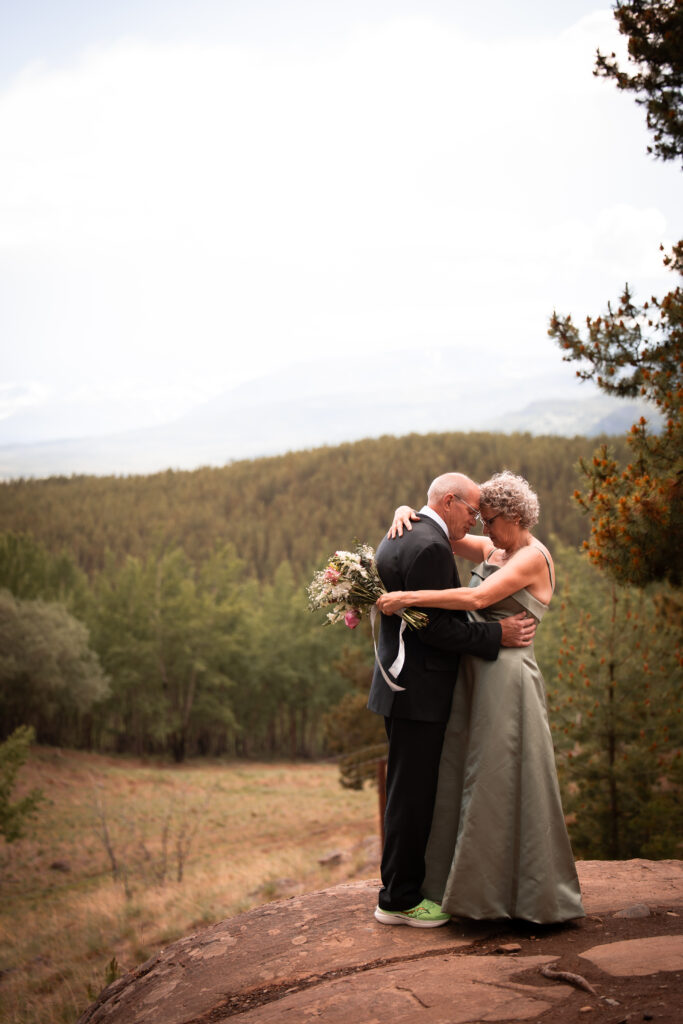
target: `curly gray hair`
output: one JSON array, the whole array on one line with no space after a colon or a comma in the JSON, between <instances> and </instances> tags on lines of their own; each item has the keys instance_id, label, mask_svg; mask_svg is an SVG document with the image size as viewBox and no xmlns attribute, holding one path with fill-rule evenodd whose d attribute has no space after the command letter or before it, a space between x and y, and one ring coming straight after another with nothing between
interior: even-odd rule
<instances>
[{"instance_id":1,"label":"curly gray hair","mask_svg":"<svg viewBox=\"0 0 683 1024\"><path fill-rule=\"evenodd\" d=\"M539 502L536 494L525 479L506 470L495 474L480 486L480 505L489 507L509 520L517 522L524 529L529 529L539 521Z\"/></svg>"}]
</instances>

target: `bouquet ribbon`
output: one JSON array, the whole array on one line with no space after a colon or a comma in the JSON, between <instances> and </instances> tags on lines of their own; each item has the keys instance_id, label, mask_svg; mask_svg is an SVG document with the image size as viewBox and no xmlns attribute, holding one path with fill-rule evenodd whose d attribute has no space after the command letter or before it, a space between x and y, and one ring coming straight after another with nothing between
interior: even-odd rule
<instances>
[{"instance_id":1,"label":"bouquet ribbon","mask_svg":"<svg viewBox=\"0 0 683 1024\"><path fill-rule=\"evenodd\" d=\"M389 678L383 667L379 658L377 646L375 626L378 613L377 605L371 605L370 614L371 629L376 662L384 679L391 689L398 692L402 692L406 689L400 686ZM405 648L403 636L406 626L406 621L402 618L399 633L399 646L397 656L387 671L395 678L402 670L405 659Z\"/></svg>"}]
</instances>

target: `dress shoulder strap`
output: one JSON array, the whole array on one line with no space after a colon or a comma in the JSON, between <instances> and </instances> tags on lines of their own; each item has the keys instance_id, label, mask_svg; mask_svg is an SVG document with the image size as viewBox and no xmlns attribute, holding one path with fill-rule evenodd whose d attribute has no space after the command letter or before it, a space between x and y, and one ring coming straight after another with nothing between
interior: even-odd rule
<instances>
[{"instance_id":1,"label":"dress shoulder strap","mask_svg":"<svg viewBox=\"0 0 683 1024\"><path fill-rule=\"evenodd\" d=\"M554 592L554 582L552 573L549 559L543 550L539 545L534 545L544 558L546 562L549 574L550 582L551 586Z\"/></svg>"}]
</instances>

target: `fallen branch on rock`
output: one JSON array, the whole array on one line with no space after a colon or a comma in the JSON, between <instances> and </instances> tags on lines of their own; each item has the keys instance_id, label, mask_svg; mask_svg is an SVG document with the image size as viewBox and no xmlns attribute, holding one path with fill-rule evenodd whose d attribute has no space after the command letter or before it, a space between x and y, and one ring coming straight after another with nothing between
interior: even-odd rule
<instances>
[{"instance_id":1,"label":"fallen branch on rock","mask_svg":"<svg viewBox=\"0 0 683 1024\"><path fill-rule=\"evenodd\" d=\"M555 980L565 982L575 987L597 996L597 992L589 982L581 976L577 974L565 971L558 970L546 965L544 965L539 968L541 975L551 980Z\"/></svg>"}]
</instances>

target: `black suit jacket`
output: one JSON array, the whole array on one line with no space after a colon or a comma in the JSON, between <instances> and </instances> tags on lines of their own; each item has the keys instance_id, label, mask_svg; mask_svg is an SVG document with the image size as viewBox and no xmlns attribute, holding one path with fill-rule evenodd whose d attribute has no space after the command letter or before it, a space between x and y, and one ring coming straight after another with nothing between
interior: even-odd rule
<instances>
[{"instance_id":1,"label":"black suit jacket","mask_svg":"<svg viewBox=\"0 0 683 1024\"><path fill-rule=\"evenodd\" d=\"M496 660L500 646L501 628L499 623L469 622L465 612L436 609L422 609L429 615L429 624L418 631L408 628L404 631L405 659L403 667L395 681L406 690L398 693L390 688L375 664L368 707L381 715L427 721L445 721L449 716L460 653L471 653L487 660ZM376 552L377 569L387 590L447 589L461 586L449 541L439 523L424 515L402 538L384 538ZM395 661L399 646L400 616L382 614L378 647L379 658L385 671Z\"/></svg>"}]
</instances>

